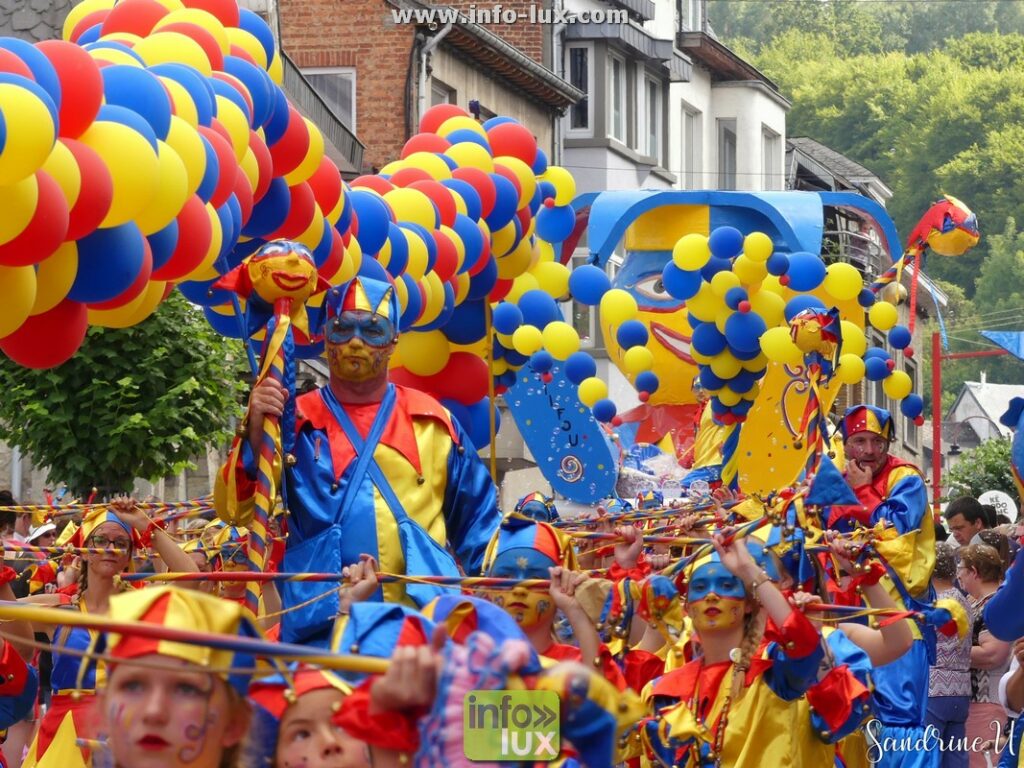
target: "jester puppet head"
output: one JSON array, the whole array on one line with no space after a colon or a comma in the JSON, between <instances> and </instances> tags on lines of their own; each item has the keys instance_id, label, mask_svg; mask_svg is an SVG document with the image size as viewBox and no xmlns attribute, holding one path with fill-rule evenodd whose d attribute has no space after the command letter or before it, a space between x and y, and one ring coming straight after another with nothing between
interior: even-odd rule
<instances>
[{"instance_id":1,"label":"jester puppet head","mask_svg":"<svg viewBox=\"0 0 1024 768\"><path fill-rule=\"evenodd\" d=\"M369 382L386 377L389 360L397 342L400 315L396 291L391 283L359 275L346 285L329 290L326 301L327 313L324 334L329 368L332 378L355 383Z\"/></svg>"},{"instance_id":2,"label":"jester puppet head","mask_svg":"<svg viewBox=\"0 0 1024 768\"><path fill-rule=\"evenodd\" d=\"M569 540L552 526L532 519L513 514L503 520L485 555L485 569L488 576L520 581L550 578L549 569L560 566L575 569L575 554ZM514 589L494 590L484 594L488 600L505 609L523 629L530 629L542 624L554 622L555 606L548 592L517 585Z\"/></svg>"},{"instance_id":3,"label":"jester puppet head","mask_svg":"<svg viewBox=\"0 0 1024 768\"><path fill-rule=\"evenodd\" d=\"M318 273L312 254L305 245L290 240L276 240L267 243L214 283L213 288L229 290L246 300L250 332L265 324L277 301L290 300L289 312L294 329L298 332L301 342L307 342L310 332L304 303L313 295L327 290L330 286Z\"/></svg>"},{"instance_id":4,"label":"jester puppet head","mask_svg":"<svg viewBox=\"0 0 1024 768\"><path fill-rule=\"evenodd\" d=\"M963 202L949 195L944 195L944 199L933 204L918 223L908 238L908 247L922 247L926 244L937 254L945 256L960 256L979 242L980 236L977 217Z\"/></svg>"}]
</instances>

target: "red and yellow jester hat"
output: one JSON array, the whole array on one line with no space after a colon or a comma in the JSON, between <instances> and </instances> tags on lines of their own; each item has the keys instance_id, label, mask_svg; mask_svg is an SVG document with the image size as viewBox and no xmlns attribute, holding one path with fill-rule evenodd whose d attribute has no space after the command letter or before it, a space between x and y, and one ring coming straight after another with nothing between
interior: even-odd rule
<instances>
[{"instance_id":1,"label":"red and yellow jester hat","mask_svg":"<svg viewBox=\"0 0 1024 768\"><path fill-rule=\"evenodd\" d=\"M505 517L488 546L484 560L484 571L490 575L499 568L519 579L536 578L548 578L548 568L562 566L573 570L577 568L576 558L571 539L550 525L514 513Z\"/></svg>"},{"instance_id":2,"label":"red and yellow jester hat","mask_svg":"<svg viewBox=\"0 0 1024 768\"><path fill-rule=\"evenodd\" d=\"M111 597L109 615L115 621L154 624L172 628L261 639L262 635L240 605L196 591L185 590L174 586L163 586L131 591ZM192 663L203 668L240 670L220 676L244 695L248 687L251 671L255 666L255 659L250 655L228 648L218 648L138 636L110 633L98 645L116 659L132 659L152 654L156 654Z\"/></svg>"},{"instance_id":3,"label":"red and yellow jester hat","mask_svg":"<svg viewBox=\"0 0 1024 768\"><path fill-rule=\"evenodd\" d=\"M252 701L261 706L277 719L280 720L289 706L306 693L324 689L335 689L346 695L352 691L351 686L338 676L332 672L303 665L299 665L290 675L277 674L271 677L256 680L251 684L248 696Z\"/></svg>"},{"instance_id":4,"label":"red and yellow jester hat","mask_svg":"<svg viewBox=\"0 0 1024 768\"><path fill-rule=\"evenodd\" d=\"M844 441L856 433L865 431L879 435L891 441L894 433L892 416L887 410L869 405L859 405L848 408L843 417L840 427Z\"/></svg>"},{"instance_id":5,"label":"red and yellow jester hat","mask_svg":"<svg viewBox=\"0 0 1024 768\"><path fill-rule=\"evenodd\" d=\"M91 509L86 513L80 525L66 542L73 547L82 547L87 546L87 541L98 528L105 523L114 523L124 530L127 536L131 539L133 548L137 550L143 547L143 541L138 531L119 517L110 509L104 506L99 506Z\"/></svg>"}]
</instances>

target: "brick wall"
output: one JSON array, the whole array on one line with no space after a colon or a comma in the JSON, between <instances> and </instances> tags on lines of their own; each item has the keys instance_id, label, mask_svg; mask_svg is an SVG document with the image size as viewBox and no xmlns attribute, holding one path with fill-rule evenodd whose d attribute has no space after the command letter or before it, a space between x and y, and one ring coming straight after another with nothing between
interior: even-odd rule
<instances>
[{"instance_id":1,"label":"brick wall","mask_svg":"<svg viewBox=\"0 0 1024 768\"><path fill-rule=\"evenodd\" d=\"M357 134L366 147L363 170L367 171L398 158L407 136L405 104L409 56L415 34L414 26L395 26L389 4L381 0L281 0L279 7L283 48L299 67L354 67L356 71L356 106Z\"/></svg>"},{"instance_id":2,"label":"brick wall","mask_svg":"<svg viewBox=\"0 0 1024 768\"><path fill-rule=\"evenodd\" d=\"M490 32L502 38L538 63L544 63L543 43L545 30L550 28L540 24L532 24L527 21L521 21L513 24L487 24L481 25ZM499 3L486 0L445 0L446 5L467 12L471 6L476 6L477 12L492 10L495 5L501 4L503 11L514 11L528 18L531 6L537 8L539 14L541 9L551 5L541 0L503 0Z\"/></svg>"}]
</instances>

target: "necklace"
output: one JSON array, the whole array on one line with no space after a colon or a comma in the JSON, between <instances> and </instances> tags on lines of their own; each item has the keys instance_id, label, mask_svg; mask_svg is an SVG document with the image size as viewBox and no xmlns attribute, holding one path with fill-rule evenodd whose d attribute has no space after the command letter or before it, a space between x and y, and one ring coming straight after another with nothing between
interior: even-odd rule
<instances>
[{"instance_id":1,"label":"necklace","mask_svg":"<svg viewBox=\"0 0 1024 768\"><path fill-rule=\"evenodd\" d=\"M728 671L721 681L719 688L725 687L727 692L720 713L715 721L709 739L706 718L702 712L700 690L701 677L698 673L693 696L689 703L689 708L699 728L699 738L702 743L711 745L707 757L714 768L720 768L725 733L732 701L732 683L737 667L736 663L732 662ZM698 755L699 765L704 766L704 758L698 746ZM708 716L713 708L713 701L708 706Z\"/></svg>"}]
</instances>

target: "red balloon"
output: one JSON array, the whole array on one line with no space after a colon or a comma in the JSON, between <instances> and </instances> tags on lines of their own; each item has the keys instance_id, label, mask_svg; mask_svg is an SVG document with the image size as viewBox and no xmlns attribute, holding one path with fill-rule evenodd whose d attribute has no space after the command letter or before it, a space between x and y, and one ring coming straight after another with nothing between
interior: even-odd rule
<instances>
[{"instance_id":1,"label":"red balloon","mask_svg":"<svg viewBox=\"0 0 1024 768\"><path fill-rule=\"evenodd\" d=\"M257 163L259 174L257 183L253 193L254 202L258 202L266 193L271 183L273 175L273 162L268 148L265 143L255 131L250 131L249 144Z\"/></svg>"},{"instance_id":2,"label":"red balloon","mask_svg":"<svg viewBox=\"0 0 1024 768\"><path fill-rule=\"evenodd\" d=\"M516 213L516 216L519 220L522 232L526 232L528 230L532 215L528 207L520 208Z\"/></svg>"},{"instance_id":3,"label":"red balloon","mask_svg":"<svg viewBox=\"0 0 1024 768\"><path fill-rule=\"evenodd\" d=\"M428 181L418 181L406 186L424 193L433 202L439 211L441 224L450 227L454 226L457 209L452 193L448 188L436 181L430 180Z\"/></svg>"},{"instance_id":4,"label":"red balloon","mask_svg":"<svg viewBox=\"0 0 1024 768\"><path fill-rule=\"evenodd\" d=\"M196 269L202 262L210 247L212 235L212 224L204 203L197 195L193 194L186 202L176 219L179 227L179 235L177 244L171 256L165 264L151 274L151 280L171 281L180 279Z\"/></svg>"},{"instance_id":5,"label":"red balloon","mask_svg":"<svg viewBox=\"0 0 1024 768\"><path fill-rule=\"evenodd\" d=\"M476 168L467 167L457 169L452 173L453 177L469 183L476 191L480 197L482 210L481 217L487 217L493 209L497 195L494 183L486 172Z\"/></svg>"},{"instance_id":6,"label":"red balloon","mask_svg":"<svg viewBox=\"0 0 1024 768\"><path fill-rule=\"evenodd\" d=\"M240 169L235 159L231 143L216 128L224 129L218 120L214 120L211 127L199 126L197 130L209 141L217 157L219 168L219 176L210 201L215 208L220 207L230 195L234 187L236 174L240 173Z\"/></svg>"},{"instance_id":7,"label":"red balloon","mask_svg":"<svg viewBox=\"0 0 1024 768\"><path fill-rule=\"evenodd\" d=\"M391 175L388 181L395 186L400 187L408 187L417 182L428 181L433 180L433 177L426 171L420 168L409 167L400 169Z\"/></svg>"},{"instance_id":8,"label":"red balloon","mask_svg":"<svg viewBox=\"0 0 1024 768\"><path fill-rule=\"evenodd\" d=\"M322 159L317 170L308 181L316 201L325 215L334 210L341 198L342 192L342 182L340 173L337 167L326 154Z\"/></svg>"},{"instance_id":9,"label":"red balloon","mask_svg":"<svg viewBox=\"0 0 1024 768\"><path fill-rule=\"evenodd\" d=\"M70 43L76 43L82 34L94 26L101 25L110 13L110 9L102 9L90 13L80 19L73 28L69 37Z\"/></svg>"},{"instance_id":10,"label":"red balloon","mask_svg":"<svg viewBox=\"0 0 1024 768\"><path fill-rule=\"evenodd\" d=\"M117 32L126 32L145 37L150 34L157 22L169 13L169 9L155 0L120 0L109 12L101 28L101 35L107 35Z\"/></svg>"},{"instance_id":11,"label":"red balloon","mask_svg":"<svg viewBox=\"0 0 1024 768\"><path fill-rule=\"evenodd\" d=\"M197 24L186 22L174 22L160 27L160 32L177 32L190 38L200 46L208 59L216 76L219 70L223 70L224 64L223 53L214 36L208 31Z\"/></svg>"},{"instance_id":12,"label":"red balloon","mask_svg":"<svg viewBox=\"0 0 1024 768\"><path fill-rule=\"evenodd\" d=\"M537 149L536 139L528 129L517 123L501 123L487 131L488 138L494 157L505 156L516 157L532 167L536 159Z\"/></svg>"},{"instance_id":13,"label":"red balloon","mask_svg":"<svg viewBox=\"0 0 1024 768\"><path fill-rule=\"evenodd\" d=\"M253 194L248 179L244 173L238 173L233 191L239 204L241 211L241 226L245 226L251 216L253 208Z\"/></svg>"},{"instance_id":14,"label":"red balloon","mask_svg":"<svg viewBox=\"0 0 1024 768\"><path fill-rule=\"evenodd\" d=\"M66 299L47 312L29 317L15 332L0 340L0 349L13 361L28 368L43 369L56 367L70 359L82 344L88 327L87 310L84 304Z\"/></svg>"},{"instance_id":15,"label":"red balloon","mask_svg":"<svg viewBox=\"0 0 1024 768\"><path fill-rule=\"evenodd\" d=\"M183 5L188 8L195 8L207 11L218 19L223 24L228 27L239 27L240 23L240 18L239 7L235 0L183 0Z\"/></svg>"},{"instance_id":16,"label":"red balloon","mask_svg":"<svg viewBox=\"0 0 1024 768\"><path fill-rule=\"evenodd\" d=\"M329 278L333 277L336 273L341 265L345 255L345 244L343 239L339 232L332 227L332 243L330 253L324 263L318 268L318 272L322 277Z\"/></svg>"},{"instance_id":17,"label":"red balloon","mask_svg":"<svg viewBox=\"0 0 1024 768\"><path fill-rule=\"evenodd\" d=\"M498 278L488 297L491 302L498 302L505 298L505 297L512 288L513 281L510 279L506 279Z\"/></svg>"},{"instance_id":18,"label":"red balloon","mask_svg":"<svg viewBox=\"0 0 1024 768\"><path fill-rule=\"evenodd\" d=\"M247 50L235 44L230 44L229 55L240 58L255 66L260 67L260 65Z\"/></svg>"},{"instance_id":19,"label":"red balloon","mask_svg":"<svg viewBox=\"0 0 1024 768\"><path fill-rule=\"evenodd\" d=\"M24 266L38 263L53 254L65 239L68 227L68 206L60 186L45 172L37 171L36 175L39 191L37 208L25 229L11 241L0 246L0 265L11 266Z\"/></svg>"},{"instance_id":20,"label":"red balloon","mask_svg":"<svg viewBox=\"0 0 1024 768\"><path fill-rule=\"evenodd\" d=\"M59 133L61 137L76 138L82 134L94 120L103 102L103 83L99 68L87 51L75 44L59 40L51 40L37 43L36 47L47 57L55 69L61 85L61 102L59 108Z\"/></svg>"},{"instance_id":21,"label":"red balloon","mask_svg":"<svg viewBox=\"0 0 1024 768\"><path fill-rule=\"evenodd\" d=\"M364 175L358 177L351 182L350 186L354 188L362 188L371 189L382 196L396 187L389 180L377 175Z\"/></svg>"},{"instance_id":22,"label":"red balloon","mask_svg":"<svg viewBox=\"0 0 1024 768\"><path fill-rule=\"evenodd\" d=\"M457 105L445 103L436 105L430 108L424 113L419 126L419 133L435 133L446 120L452 117L459 116L469 116L465 110Z\"/></svg>"},{"instance_id":23,"label":"red balloon","mask_svg":"<svg viewBox=\"0 0 1024 768\"><path fill-rule=\"evenodd\" d=\"M139 274L129 288L113 299L103 302L88 305L90 309L109 310L124 306L139 296L148 286L152 271L153 264L151 248L148 241L143 238L143 263Z\"/></svg>"},{"instance_id":24,"label":"red balloon","mask_svg":"<svg viewBox=\"0 0 1024 768\"><path fill-rule=\"evenodd\" d=\"M111 175L104 161L93 149L82 143L73 139L60 139L73 155L80 171L81 185L78 197L70 211L68 228L65 238L69 240L77 240L93 232L107 215L112 201L113 189Z\"/></svg>"},{"instance_id":25,"label":"red balloon","mask_svg":"<svg viewBox=\"0 0 1024 768\"><path fill-rule=\"evenodd\" d=\"M0 72L15 74L26 78L33 81L35 80L31 70L20 58L13 53L4 49L0 49Z\"/></svg>"},{"instance_id":26,"label":"red balloon","mask_svg":"<svg viewBox=\"0 0 1024 768\"><path fill-rule=\"evenodd\" d=\"M458 266L458 255L455 245L445 232L433 231L432 234L437 246L437 256L433 268L436 275L443 281L447 281L456 273Z\"/></svg>"},{"instance_id":27,"label":"red balloon","mask_svg":"<svg viewBox=\"0 0 1024 768\"><path fill-rule=\"evenodd\" d=\"M281 227L264 238L269 241L277 238L290 239L297 237L307 230L311 224L316 213L316 206L312 190L307 182L303 182L290 188L291 204L288 215Z\"/></svg>"},{"instance_id":28,"label":"red balloon","mask_svg":"<svg viewBox=\"0 0 1024 768\"><path fill-rule=\"evenodd\" d=\"M294 106L289 105L289 118L288 125L283 134L276 143L269 147L270 153L273 160L274 176L283 176L295 170L299 166L309 150L309 132L305 122Z\"/></svg>"},{"instance_id":29,"label":"red balloon","mask_svg":"<svg viewBox=\"0 0 1024 768\"><path fill-rule=\"evenodd\" d=\"M403 159L416 152L425 152L442 153L451 146L451 142L435 133L419 133L410 138L405 144L400 155Z\"/></svg>"}]
</instances>

